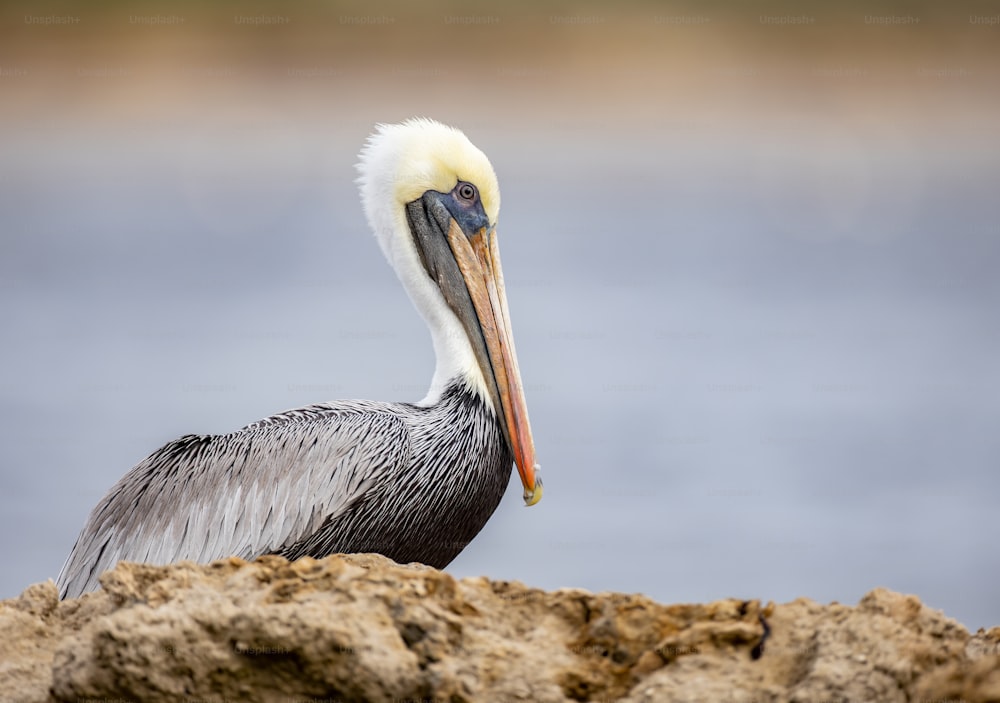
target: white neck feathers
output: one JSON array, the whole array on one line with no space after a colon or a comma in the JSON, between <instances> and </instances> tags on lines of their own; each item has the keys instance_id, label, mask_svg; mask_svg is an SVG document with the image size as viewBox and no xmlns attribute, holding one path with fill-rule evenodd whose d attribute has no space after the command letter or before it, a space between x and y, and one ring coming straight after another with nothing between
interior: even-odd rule
<instances>
[{"instance_id":1,"label":"white neck feathers","mask_svg":"<svg viewBox=\"0 0 1000 703\"><path fill-rule=\"evenodd\" d=\"M499 199L495 176L486 158L460 131L430 120L414 119L399 125L379 125L362 150L357 168L360 174L358 179L364 211L382 251L430 329L436 357L436 367L430 388L420 404L428 405L438 401L451 379L461 378L492 407L488 389L465 331L438 288L423 268L407 222L405 206L430 189L448 193L460 179L469 180L479 176L482 181L483 163L487 169L493 198L491 220L495 222Z\"/></svg>"}]
</instances>

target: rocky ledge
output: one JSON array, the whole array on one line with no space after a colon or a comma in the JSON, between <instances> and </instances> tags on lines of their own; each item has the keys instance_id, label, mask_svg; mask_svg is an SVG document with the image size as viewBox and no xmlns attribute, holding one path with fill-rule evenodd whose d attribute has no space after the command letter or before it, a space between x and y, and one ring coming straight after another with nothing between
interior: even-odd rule
<instances>
[{"instance_id":1,"label":"rocky ledge","mask_svg":"<svg viewBox=\"0 0 1000 703\"><path fill-rule=\"evenodd\" d=\"M204 566L187 563L165 567L124 564L102 576L102 591L60 603L53 582L32 585L18 597L0 603L0 699L19 701L282 701L376 701L457 703L463 701L711 701L786 701L971 702L1000 701L1000 627L970 635L960 624L922 605L917 598L880 589L870 592L855 606L818 604L805 598L779 605L732 599L701 605L662 605L642 596L566 589L546 593L515 582L461 579L419 565L401 566L374 554L288 561L270 556L251 563L232 559Z\"/></svg>"}]
</instances>

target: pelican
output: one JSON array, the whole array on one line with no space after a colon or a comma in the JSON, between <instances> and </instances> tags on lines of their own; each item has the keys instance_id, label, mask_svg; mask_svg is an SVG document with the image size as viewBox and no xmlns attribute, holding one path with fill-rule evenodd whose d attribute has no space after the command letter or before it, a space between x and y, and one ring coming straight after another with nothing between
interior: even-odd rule
<instances>
[{"instance_id":1,"label":"pelican","mask_svg":"<svg viewBox=\"0 0 1000 703\"><path fill-rule=\"evenodd\" d=\"M97 588L99 575L121 561L161 564L190 560L202 563L234 555L249 560L265 554L322 557L333 553L376 552L402 563L417 561L441 569L451 562L482 528L499 504L516 464L528 506L541 500L542 488L510 324L496 233L500 196L495 172L485 155L459 130L428 119L412 119L397 125L378 125L361 150L358 181L365 215L382 251L430 329L437 362L428 394L417 403L352 400L315 404L274 415L226 435L186 435L162 447L125 474L92 511L57 579L61 598L72 598Z\"/></svg>"}]
</instances>

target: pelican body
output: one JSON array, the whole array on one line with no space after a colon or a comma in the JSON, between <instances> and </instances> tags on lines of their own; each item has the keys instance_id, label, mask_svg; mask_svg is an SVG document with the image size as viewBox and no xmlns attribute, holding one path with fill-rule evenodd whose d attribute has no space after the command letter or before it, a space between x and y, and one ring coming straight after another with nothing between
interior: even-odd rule
<instances>
[{"instance_id":1,"label":"pelican body","mask_svg":"<svg viewBox=\"0 0 1000 703\"><path fill-rule=\"evenodd\" d=\"M57 579L61 598L76 597L99 586L98 576L121 560L157 564L188 560L205 562L234 555L248 560L264 554L322 557L333 553L378 552L399 562L417 561L442 569L475 537L498 506L515 463L528 506L539 502L542 490L513 341L496 236L500 192L490 161L460 131L430 120L416 119L397 125L380 125L361 151L358 180L366 216L385 255L430 328L437 364L427 397L416 403L349 401L316 404L280 413L225 435L186 435L164 446L130 470L93 509Z\"/></svg>"}]
</instances>

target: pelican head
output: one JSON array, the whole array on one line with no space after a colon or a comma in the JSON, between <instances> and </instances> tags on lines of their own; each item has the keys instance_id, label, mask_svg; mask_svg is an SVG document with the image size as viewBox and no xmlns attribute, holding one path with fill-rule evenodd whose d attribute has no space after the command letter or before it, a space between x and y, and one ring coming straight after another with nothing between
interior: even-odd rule
<instances>
[{"instance_id":1,"label":"pelican head","mask_svg":"<svg viewBox=\"0 0 1000 703\"><path fill-rule=\"evenodd\" d=\"M412 119L397 125L380 125L361 151L358 178L365 214L383 252L431 330L437 361L431 388L422 403L434 403L450 380L461 377L498 416L523 485L525 503L532 506L542 498L542 489L513 340L496 235L500 198L496 176L488 159L461 131L428 119Z\"/></svg>"}]
</instances>

